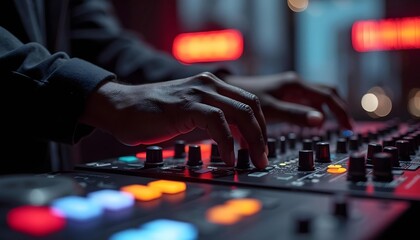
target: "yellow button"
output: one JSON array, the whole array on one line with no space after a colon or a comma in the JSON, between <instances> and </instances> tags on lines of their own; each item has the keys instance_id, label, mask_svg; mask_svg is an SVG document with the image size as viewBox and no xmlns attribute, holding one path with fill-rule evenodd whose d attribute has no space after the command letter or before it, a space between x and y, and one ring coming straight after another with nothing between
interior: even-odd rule
<instances>
[{"instance_id":1,"label":"yellow button","mask_svg":"<svg viewBox=\"0 0 420 240\"><path fill-rule=\"evenodd\" d=\"M241 219L241 215L237 214L232 208L226 205L217 205L207 210L206 214L206 218L209 222L217 224L227 225L231 225L236 223L237 222Z\"/></svg>"},{"instance_id":2,"label":"yellow button","mask_svg":"<svg viewBox=\"0 0 420 240\"><path fill-rule=\"evenodd\" d=\"M143 201L148 201L156 199L161 197L162 193L158 189L143 185L135 184L131 185L128 185L121 188L121 191L126 192L133 195L136 200Z\"/></svg>"},{"instance_id":3,"label":"yellow button","mask_svg":"<svg viewBox=\"0 0 420 240\"><path fill-rule=\"evenodd\" d=\"M335 169L342 168L342 166L338 164L334 164L336 165L328 165L328 169Z\"/></svg>"},{"instance_id":4,"label":"yellow button","mask_svg":"<svg viewBox=\"0 0 420 240\"><path fill-rule=\"evenodd\" d=\"M156 180L158 181L153 181L148 183L148 186L157 189L163 193L170 194L174 194L178 193L183 192L186 190L186 184L183 182L174 181L164 180Z\"/></svg>"},{"instance_id":5,"label":"yellow button","mask_svg":"<svg viewBox=\"0 0 420 240\"><path fill-rule=\"evenodd\" d=\"M343 173L347 171L346 168L341 167L339 168L328 168L327 171L329 173L338 174Z\"/></svg>"},{"instance_id":6,"label":"yellow button","mask_svg":"<svg viewBox=\"0 0 420 240\"><path fill-rule=\"evenodd\" d=\"M286 163L280 163L279 166L286 166Z\"/></svg>"},{"instance_id":7,"label":"yellow button","mask_svg":"<svg viewBox=\"0 0 420 240\"><path fill-rule=\"evenodd\" d=\"M240 199L233 199L229 200L225 203L226 205L227 206L231 208L231 210L243 216L249 216L255 214L261 210L262 206L261 202L259 200L250 198L244 198Z\"/></svg>"}]
</instances>

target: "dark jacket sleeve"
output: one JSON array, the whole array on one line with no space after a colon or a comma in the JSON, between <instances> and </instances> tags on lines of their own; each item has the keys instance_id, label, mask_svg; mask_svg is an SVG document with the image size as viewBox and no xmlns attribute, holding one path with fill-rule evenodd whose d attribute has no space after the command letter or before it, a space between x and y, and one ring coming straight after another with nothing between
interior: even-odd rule
<instances>
[{"instance_id":1,"label":"dark jacket sleeve","mask_svg":"<svg viewBox=\"0 0 420 240\"><path fill-rule=\"evenodd\" d=\"M36 43L23 44L8 31L0 27L0 76L2 83L1 103L3 111L4 129L9 132L14 132L14 135L22 135L22 144L28 134L35 137L69 143L74 143L92 130L89 126L78 125L78 119L84 109L85 102L88 96L98 85L102 81L115 78L114 74L78 58L71 58L66 54L62 52L51 54L42 46Z\"/></svg>"},{"instance_id":2,"label":"dark jacket sleeve","mask_svg":"<svg viewBox=\"0 0 420 240\"><path fill-rule=\"evenodd\" d=\"M185 65L180 63L170 55L152 48L148 44L143 41L139 35L121 28L118 21L115 16L111 2L100 0L80 0L73 2L71 15L72 41L72 53L76 56L87 60L116 73L119 79L126 82L137 83L144 83L162 81L187 77L206 71L212 72L216 74L228 72L224 67L211 64L191 65Z\"/></svg>"}]
</instances>

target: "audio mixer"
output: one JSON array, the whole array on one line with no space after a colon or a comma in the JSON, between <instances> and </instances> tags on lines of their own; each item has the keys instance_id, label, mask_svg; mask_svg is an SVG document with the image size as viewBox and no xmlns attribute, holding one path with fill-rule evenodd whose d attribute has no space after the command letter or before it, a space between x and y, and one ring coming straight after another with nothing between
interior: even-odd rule
<instances>
[{"instance_id":1,"label":"audio mixer","mask_svg":"<svg viewBox=\"0 0 420 240\"><path fill-rule=\"evenodd\" d=\"M217 145L209 141L204 141L187 144L181 140L175 142L173 147L164 149L158 146L149 146L145 152L83 164L76 167L78 169L117 173L131 175L174 180L200 182L289 190L324 193L335 193L340 192L357 196L415 201L420 201L420 141L420 124L416 122L404 122L391 121L377 124L368 123L359 123L354 131L341 131L334 129L319 131L315 134L311 131L301 132L286 132L282 129L277 127L269 128L268 148L269 166L264 169L255 169L250 161L247 149L238 149L236 153L236 167L227 167L219 157Z\"/></svg>"},{"instance_id":2,"label":"audio mixer","mask_svg":"<svg viewBox=\"0 0 420 240\"><path fill-rule=\"evenodd\" d=\"M250 161L247 149L236 146L236 163L234 167L227 167L220 157L217 145L210 140L190 141L176 140L171 147L148 146L142 152L77 165L72 172L53 172L35 175L12 175L0 177L0 221L0 239L85 240L129 240L133 239L162 240L193 240L226 239L238 240L269 239L317 239L379 240L402 234L416 235L415 223L420 211L420 122L389 121L381 123L359 123L353 131L341 130L332 127L323 129L295 129L285 125L273 125L268 128L269 165L264 169L256 169Z\"/></svg>"}]
</instances>

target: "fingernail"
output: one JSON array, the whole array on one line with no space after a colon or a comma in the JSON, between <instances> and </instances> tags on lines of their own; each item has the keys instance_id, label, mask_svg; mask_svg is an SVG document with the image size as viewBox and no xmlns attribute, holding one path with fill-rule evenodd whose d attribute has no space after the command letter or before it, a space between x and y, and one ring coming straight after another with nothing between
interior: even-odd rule
<instances>
[{"instance_id":1,"label":"fingernail","mask_svg":"<svg viewBox=\"0 0 420 240\"><path fill-rule=\"evenodd\" d=\"M308 111L306 115L307 123L311 126L317 126L321 124L323 120L323 114L321 112L315 111Z\"/></svg>"}]
</instances>

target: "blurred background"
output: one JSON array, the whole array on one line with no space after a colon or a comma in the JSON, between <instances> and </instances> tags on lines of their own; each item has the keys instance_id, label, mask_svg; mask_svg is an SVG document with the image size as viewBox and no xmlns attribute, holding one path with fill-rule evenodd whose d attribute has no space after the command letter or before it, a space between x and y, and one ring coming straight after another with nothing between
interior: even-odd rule
<instances>
[{"instance_id":1,"label":"blurred background","mask_svg":"<svg viewBox=\"0 0 420 240\"><path fill-rule=\"evenodd\" d=\"M357 121L383 121L397 117L404 120L420 119L420 1L411 0L212 0L113 0L116 12L121 21L121 25L133 31L156 48L171 54L184 64L195 64L205 62L211 64L225 64L239 74L254 75L277 73L291 70L297 72L307 81L335 86L350 106L350 112ZM87 139L81 151L88 161L95 160L106 155L121 155L121 148L108 148L95 151L98 146L98 139L103 142L107 140L101 136L91 143Z\"/></svg>"}]
</instances>

